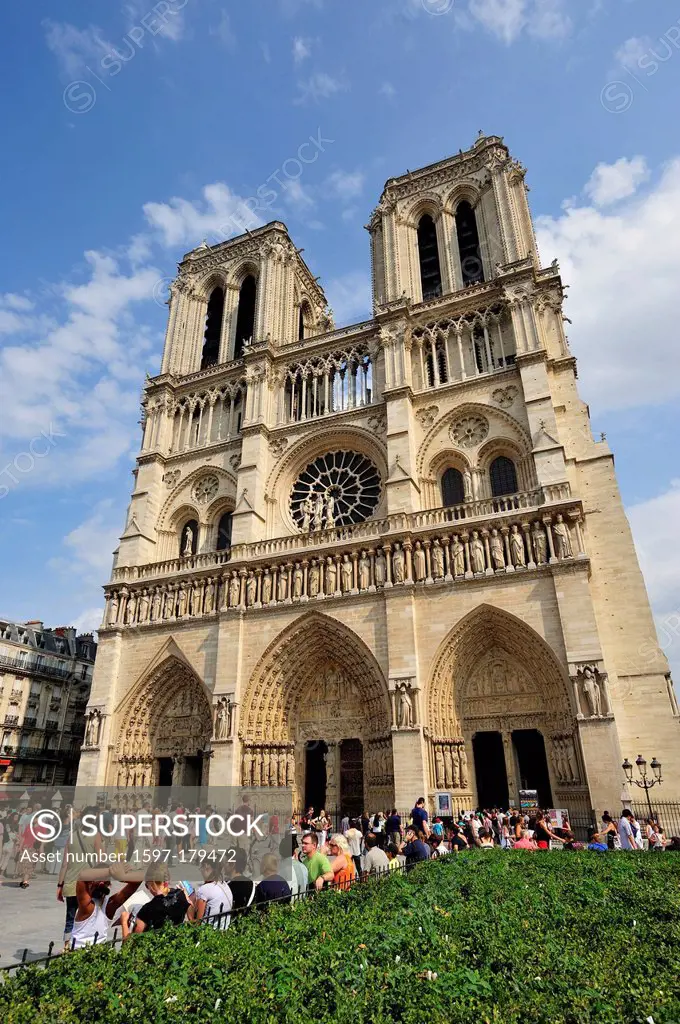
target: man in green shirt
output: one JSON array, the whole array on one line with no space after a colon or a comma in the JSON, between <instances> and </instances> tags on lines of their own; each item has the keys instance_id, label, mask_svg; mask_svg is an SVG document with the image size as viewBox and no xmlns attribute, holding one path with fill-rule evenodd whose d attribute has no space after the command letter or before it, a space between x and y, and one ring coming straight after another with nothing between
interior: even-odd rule
<instances>
[{"instance_id":1,"label":"man in green shirt","mask_svg":"<svg viewBox=\"0 0 680 1024\"><path fill-rule=\"evenodd\" d=\"M302 848L303 856L302 861L308 872L309 882L317 891L322 889L325 882L333 883L334 875L329 859L318 850L318 837L317 833L309 832L302 837Z\"/></svg>"}]
</instances>

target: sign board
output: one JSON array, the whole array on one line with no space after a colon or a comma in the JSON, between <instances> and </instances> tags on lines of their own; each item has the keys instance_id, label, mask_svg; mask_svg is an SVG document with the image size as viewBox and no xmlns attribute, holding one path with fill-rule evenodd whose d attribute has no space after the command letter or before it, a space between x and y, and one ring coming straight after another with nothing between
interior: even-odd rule
<instances>
[{"instance_id":1,"label":"sign board","mask_svg":"<svg viewBox=\"0 0 680 1024\"><path fill-rule=\"evenodd\" d=\"M552 828L564 828L569 817L567 809L551 809L546 811Z\"/></svg>"},{"instance_id":2,"label":"sign board","mask_svg":"<svg viewBox=\"0 0 680 1024\"><path fill-rule=\"evenodd\" d=\"M453 812L452 798L450 793L446 792L436 792L434 796L435 816L444 817L452 816Z\"/></svg>"},{"instance_id":3,"label":"sign board","mask_svg":"<svg viewBox=\"0 0 680 1024\"><path fill-rule=\"evenodd\" d=\"M538 800L538 794L537 790L519 790L520 804L520 808L523 810L534 810L539 808Z\"/></svg>"}]
</instances>

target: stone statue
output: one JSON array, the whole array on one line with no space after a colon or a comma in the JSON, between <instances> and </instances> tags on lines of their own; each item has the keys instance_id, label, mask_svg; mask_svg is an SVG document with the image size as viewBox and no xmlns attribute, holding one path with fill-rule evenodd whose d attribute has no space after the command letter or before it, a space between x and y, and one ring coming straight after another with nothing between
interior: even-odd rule
<instances>
[{"instance_id":1,"label":"stone statue","mask_svg":"<svg viewBox=\"0 0 680 1024\"><path fill-rule=\"evenodd\" d=\"M461 789L467 789L469 783L467 767L468 768L467 756L464 745L459 746L460 777Z\"/></svg>"},{"instance_id":2,"label":"stone statue","mask_svg":"<svg viewBox=\"0 0 680 1024\"><path fill-rule=\"evenodd\" d=\"M393 583L403 583L405 576L405 558L403 550L398 542L396 543L392 558Z\"/></svg>"},{"instance_id":3,"label":"stone statue","mask_svg":"<svg viewBox=\"0 0 680 1024\"><path fill-rule=\"evenodd\" d=\"M137 594L132 590L127 604L126 613L126 624L132 625L136 622L137 600Z\"/></svg>"},{"instance_id":4,"label":"stone statue","mask_svg":"<svg viewBox=\"0 0 680 1024\"><path fill-rule=\"evenodd\" d=\"M326 560L326 594L331 595L335 594L337 586L337 568L334 559L329 555Z\"/></svg>"},{"instance_id":5,"label":"stone statue","mask_svg":"<svg viewBox=\"0 0 680 1024\"><path fill-rule=\"evenodd\" d=\"M493 529L491 535L490 546L490 550L493 568L496 570L505 569L505 557L503 541L497 529Z\"/></svg>"},{"instance_id":6,"label":"stone statue","mask_svg":"<svg viewBox=\"0 0 680 1024\"><path fill-rule=\"evenodd\" d=\"M165 601L163 613L164 620L171 618L175 615L177 592L177 583L168 588L165 594Z\"/></svg>"},{"instance_id":7,"label":"stone statue","mask_svg":"<svg viewBox=\"0 0 680 1024\"><path fill-rule=\"evenodd\" d=\"M444 755L442 750L440 747L436 747L435 752L435 774L437 787L441 787L445 786Z\"/></svg>"},{"instance_id":8,"label":"stone statue","mask_svg":"<svg viewBox=\"0 0 680 1024\"><path fill-rule=\"evenodd\" d=\"M316 495L313 520L313 526L314 530L321 530L323 527L324 505L324 497L323 493L319 491Z\"/></svg>"},{"instance_id":9,"label":"stone statue","mask_svg":"<svg viewBox=\"0 0 680 1024\"><path fill-rule=\"evenodd\" d=\"M472 475L469 469L466 468L463 473L464 500L468 502L473 500Z\"/></svg>"},{"instance_id":10,"label":"stone statue","mask_svg":"<svg viewBox=\"0 0 680 1024\"><path fill-rule=\"evenodd\" d=\"M452 753L451 748L447 745L444 749L445 773L445 783L447 787L451 786L453 781L452 758Z\"/></svg>"},{"instance_id":11,"label":"stone statue","mask_svg":"<svg viewBox=\"0 0 680 1024\"><path fill-rule=\"evenodd\" d=\"M230 580L229 587L229 607L237 607L240 602L240 580L237 573L233 573Z\"/></svg>"},{"instance_id":12,"label":"stone statue","mask_svg":"<svg viewBox=\"0 0 680 1024\"><path fill-rule=\"evenodd\" d=\"M590 666L586 666L583 671L583 690L586 696L592 717L602 717L602 699L600 686L596 674Z\"/></svg>"},{"instance_id":13,"label":"stone statue","mask_svg":"<svg viewBox=\"0 0 680 1024\"><path fill-rule=\"evenodd\" d=\"M517 524L512 525L510 537L510 548L512 564L516 567L524 567L526 564L524 543L522 535Z\"/></svg>"},{"instance_id":14,"label":"stone statue","mask_svg":"<svg viewBox=\"0 0 680 1024\"><path fill-rule=\"evenodd\" d=\"M246 601L248 606L251 607L256 603L257 591L257 580L252 570L249 570L246 586Z\"/></svg>"},{"instance_id":15,"label":"stone statue","mask_svg":"<svg viewBox=\"0 0 680 1024\"><path fill-rule=\"evenodd\" d=\"M310 530L315 509L314 503L311 497L309 495L301 502L302 520L302 524L301 528L303 532L309 532Z\"/></svg>"},{"instance_id":16,"label":"stone statue","mask_svg":"<svg viewBox=\"0 0 680 1024\"><path fill-rule=\"evenodd\" d=\"M278 601L286 601L288 594L288 571L282 566L279 571L277 589L277 597Z\"/></svg>"},{"instance_id":17,"label":"stone statue","mask_svg":"<svg viewBox=\"0 0 680 1024\"><path fill-rule=\"evenodd\" d=\"M567 737L564 742L566 762L567 762L569 769L569 777L572 782L578 782L578 772L576 766L576 760L573 742L571 738Z\"/></svg>"},{"instance_id":18,"label":"stone statue","mask_svg":"<svg viewBox=\"0 0 680 1024\"><path fill-rule=\"evenodd\" d=\"M452 785L454 789L460 789L460 765L456 752L452 752Z\"/></svg>"},{"instance_id":19,"label":"stone statue","mask_svg":"<svg viewBox=\"0 0 680 1024\"><path fill-rule=\"evenodd\" d=\"M328 493L326 497L326 528L329 529L334 528L335 524L334 507L335 509L335 499L332 494Z\"/></svg>"},{"instance_id":20,"label":"stone statue","mask_svg":"<svg viewBox=\"0 0 680 1024\"><path fill-rule=\"evenodd\" d=\"M465 550L463 545L460 541L458 535L455 535L452 547L452 551L454 572L454 576L465 576Z\"/></svg>"},{"instance_id":21,"label":"stone statue","mask_svg":"<svg viewBox=\"0 0 680 1024\"><path fill-rule=\"evenodd\" d=\"M149 615L150 600L147 589L143 589L139 602L138 615L138 620L140 623L144 623L148 621Z\"/></svg>"},{"instance_id":22,"label":"stone statue","mask_svg":"<svg viewBox=\"0 0 680 1024\"><path fill-rule=\"evenodd\" d=\"M88 714L85 733L85 740L84 745L87 747L94 747L98 746L100 733L101 719L100 711L97 709L92 709Z\"/></svg>"},{"instance_id":23,"label":"stone statue","mask_svg":"<svg viewBox=\"0 0 680 1024\"><path fill-rule=\"evenodd\" d=\"M228 738L229 734L229 708L227 698L224 697L219 700L216 710L215 731L215 738L218 740L224 740Z\"/></svg>"},{"instance_id":24,"label":"stone statue","mask_svg":"<svg viewBox=\"0 0 680 1024\"><path fill-rule=\"evenodd\" d=\"M414 574L416 581L423 581L426 577L426 561L425 554L420 541L416 541L413 559Z\"/></svg>"},{"instance_id":25,"label":"stone statue","mask_svg":"<svg viewBox=\"0 0 680 1024\"><path fill-rule=\"evenodd\" d=\"M180 584L178 592L178 599L177 618L182 617L186 615L187 610L188 596L184 584Z\"/></svg>"},{"instance_id":26,"label":"stone statue","mask_svg":"<svg viewBox=\"0 0 680 1024\"><path fill-rule=\"evenodd\" d=\"M288 752L286 760L287 764L286 785L290 787L294 785L295 775L295 760L293 752Z\"/></svg>"},{"instance_id":27,"label":"stone statue","mask_svg":"<svg viewBox=\"0 0 680 1024\"><path fill-rule=\"evenodd\" d=\"M191 601L191 615L197 616L201 614L201 586L199 582L195 582L190 593Z\"/></svg>"},{"instance_id":28,"label":"stone statue","mask_svg":"<svg viewBox=\"0 0 680 1024\"><path fill-rule=\"evenodd\" d=\"M375 561L375 567L374 571L375 575L375 583L376 587L384 587L386 580L386 560L385 555L382 549L379 549L376 554Z\"/></svg>"},{"instance_id":29,"label":"stone statue","mask_svg":"<svg viewBox=\"0 0 680 1024\"><path fill-rule=\"evenodd\" d=\"M368 589L370 582L370 561L365 550L360 553L361 555L358 565L359 579L359 589L363 591Z\"/></svg>"},{"instance_id":30,"label":"stone statue","mask_svg":"<svg viewBox=\"0 0 680 1024\"><path fill-rule=\"evenodd\" d=\"M262 604L266 605L271 602L272 592L272 579L270 569L266 567L262 581Z\"/></svg>"},{"instance_id":31,"label":"stone statue","mask_svg":"<svg viewBox=\"0 0 680 1024\"><path fill-rule=\"evenodd\" d=\"M112 596L109 608L108 625L113 626L117 624L119 611L119 601L117 592L114 592Z\"/></svg>"},{"instance_id":32,"label":"stone statue","mask_svg":"<svg viewBox=\"0 0 680 1024\"><path fill-rule=\"evenodd\" d=\"M157 586L154 590L151 605L150 621L158 621L160 618L161 596L161 590Z\"/></svg>"},{"instance_id":33,"label":"stone statue","mask_svg":"<svg viewBox=\"0 0 680 1024\"><path fill-rule=\"evenodd\" d=\"M485 554L483 542L479 537L479 533L475 530L472 534L472 539L470 545L470 556L472 565L472 569L475 574L485 573Z\"/></svg>"},{"instance_id":34,"label":"stone statue","mask_svg":"<svg viewBox=\"0 0 680 1024\"><path fill-rule=\"evenodd\" d=\"M187 526L185 530L185 538L182 550L182 557L188 557L193 554L194 532L191 526Z\"/></svg>"},{"instance_id":35,"label":"stone statue","mask_svg":"<svg viewBox=\"0 0 680 1024\"><path fill-rule=\"evenodd\" d=\"M302 598L303 585L304 577L302 568L300 563L296 563L293 574L293 598L298 599Z\"/></svg>"},{"instance_id":36,"label":"stone statue","mask_svg":"<svg viewBox=\"0 0 680 1024\"><path fill-rule=\"evenodd\" d=\"M308 574L308 593L310 598L314 598L319 594L320 584L320 568L316 559L313 559Z\"/></svg>"},{"instance_id":37,"label":"stone statue","mask_svg":"<svg viewBox=\"0 0 680 1024\"><path fill-rule=\"evenodd\" d=\"M443 578L445 574L444 569L444 554L439 539L435 538L433 545L431 554L432 560L432 572L435 579L439 579Z\"/></svg>"},{"instance_id":38,"label":"stone statue","mask_svg":"<svg viewBox=\"0 0 680 1024\"><path fill-rule=\"evenodd\" d=\"M555 544L555 554L558 559L573 557L573 552L570 533L567 524L564 522L562 514L557 514L556 521L553 525L553 532Z\"/></svg>"},{"instance_id":39,"label":"stone statue","mask_svg":"<svg viewBox=\"0 0 680 1024\"><path fill-rule=\"evenodd\" d=\"M413 702L410 690L407 684L402 684L399 691L398 702L398 724L399 728L413 728Z\"/></svg>"},{"instance_id":40,"label":"stone statue","mask_svg":"<svg viewBox=\"0 0 680 1024\"><path fill-rule=\"evenodd\" d=\"M342 563L341 564L341 581L342 591L345 593L350 592L353 588L353 567L348 554L344 554Z\"/></svg>"},{"instance_id":41,"label":"stone statue","mask_svg":"<svg viewBox=\"0 0 680 1024\"><path fill-rule=\"evenodd\" d=\"M215 584L211 576L207 581L204 603L204 610L205 614L209 614L213 612L215 607Z\"/></svg>"},{"instance_id":42,"label":"stone statue","mask_svg":"<svg viewBox=\"0 0 680 1024\"><path fill-rule=\"evenodd\" d=\"M547 563L547 541L545 531L539 523L535 521L532 531L532 536L535 554L536 565Z\"/></svg>"}]
</instances>

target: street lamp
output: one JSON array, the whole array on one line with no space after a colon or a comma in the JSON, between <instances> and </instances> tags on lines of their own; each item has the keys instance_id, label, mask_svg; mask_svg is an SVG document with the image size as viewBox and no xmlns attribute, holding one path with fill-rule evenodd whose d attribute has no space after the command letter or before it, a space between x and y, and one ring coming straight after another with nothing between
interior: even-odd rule
<instances>
[{"instance_id":1,"label":"street lamp","mask_svg":"<svg viewBox=\"0 0 680 1024\"><path fill-rule=\"evenodd\" d=\"M662 784L663 780L661 776L661 763L654 757L649 765L653 773L653 777L649 777L647 771L647 762L640 754L634 763L637 767L640 778L633 778L633 766L627 758L623 761L622 768L626 776L626 779L629 784L634 784L645 791L650 820L653 815L649 792L657 783Z\"/></svg>"}]
</instances>

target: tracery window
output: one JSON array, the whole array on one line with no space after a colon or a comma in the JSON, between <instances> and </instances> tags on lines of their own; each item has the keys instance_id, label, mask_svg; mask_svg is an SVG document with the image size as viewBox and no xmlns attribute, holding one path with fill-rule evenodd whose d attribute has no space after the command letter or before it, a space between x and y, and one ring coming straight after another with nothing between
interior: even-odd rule
<instances>
[{"instance_id":1,"label":"tracery window","mask_svg":"<svg viewBox=\"0 0 680 1024\"><path fill-rule=\"evenodd\" d=\"M379 502L381 491L380 473L370 459L360 453L349 451L333 451L318 457L303 470L293 487L290 499L291 512L296 523L301 529L318 529L345 526L365 521L373 514Z\"/></svg>"}]
</instances>

